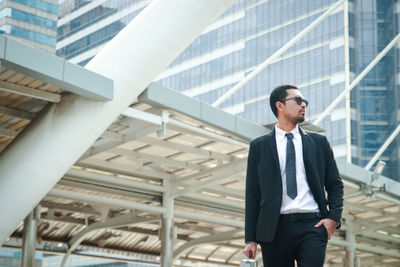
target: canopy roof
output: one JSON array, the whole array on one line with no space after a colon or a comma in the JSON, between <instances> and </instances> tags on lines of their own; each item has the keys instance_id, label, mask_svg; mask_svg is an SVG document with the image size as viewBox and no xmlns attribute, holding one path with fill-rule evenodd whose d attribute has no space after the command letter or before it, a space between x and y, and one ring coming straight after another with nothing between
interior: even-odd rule
<instances>
[{"instance_id":1,"label":"canopy roof","mask_svg":"<svg viewBox=\"0 0 400 267\"><path fill-rule=\"evenodd\" d=\"M242 258L244 215L244 183L249 140L267 133L270 129L249 122L157 84L151 84L140 96L136 102L119 116L76 163L69 170L40 203L37 250L57 254L65 254L68 249L74 253L133 262L145 261L149 264L158 265L161 248L160 234L161 230L160 216L167 212L162 203L163 193L174 197L174 256L184 264L186 260L238 266ZM400 183L381 176L371 184L371 173L358 166L339 161L338 166L345 185L345 205L343 226L328 243L326 266L343 265L347 248L354 249L363 266L393 266L400 263ZM112 93L112 81L104 77L54 57L44 57L46 64L38 66L34 57L43 56L40 52L17 43L11 46L12 40L0 35L0 53L1 67L0 122L1 144L3 148L14 141L14 137L22 131L31 131L26 125L36 117L48 103L57 103L65 92L96 94L96 83L102 83L102 88L108 88ZM20 248L23 228L22 222L3 247ZM319 130L310 123L303 126L311 130ZM59 67L64 71L62 75L52 73ZM73 69L68 79L68 68ZM108 97L103 94L99 98L103 100Z\"/></svg>"},{"instance_id":2,"label":"canopy roof","mask_svg":"<svg viewBox=\"0 0 400 267\"><path fill-rule=\"evenodd\" d=\"M113 82L112 80L55 56L39 50L14 40L4 35L0 35L0 151L2 151L29 123L48 103L58 103L61 99L62 95L70 92L102 101L111 100L113 96Z\"/></svg>"},{"instance_id":3,"label":"canopy roof","mask_svg":"<svg viewBox=\"0 0 400 267\"><path fill-rule=\"evenodd\" d=\"M157 84L152 84L101 136L83 156L63 177L41 202L39 230L40 242L38 249L51 253L63 253L70 247L77 248L75 255L83 250L90 254L102 252L123 261L142 261L137 258L158 262L161 248L159 237L160 227L160 216L166 211L162 204L162 194L167 190L166 181L170 181L177 188L169 192L174 196L175 254L182 261L186 260L225 264L237 266L242 258L244 215L244 183L249 140L270 131L266 128L249 122ZM400 184L385 177L380 177L373 185L369 185L371 173L357 166L340 161L338 165L345 184L345 206L343 226L328 243L327 266L342 264L346 252L345 248L354 245L349 240L349 228L355 236L356 257L365 265L393 266L400 263L400 228L399 224ZM4 247L20 246L23 226L21 223ZM385 191L380 189L385 184ZM130 257L122 259L122 255Z\"/></svg>"}]
</instances>

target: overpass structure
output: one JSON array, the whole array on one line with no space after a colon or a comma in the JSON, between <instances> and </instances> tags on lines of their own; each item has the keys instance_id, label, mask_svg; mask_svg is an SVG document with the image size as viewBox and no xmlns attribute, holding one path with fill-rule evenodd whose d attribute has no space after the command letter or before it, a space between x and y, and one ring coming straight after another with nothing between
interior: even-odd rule
<instances>
[{"instance_id":1,"label":"overpass structure","mask_svg":"<svg viewBox=\"0 0 400 267\"><path fill-rule=\"evenodd\" d=\"M164 25L168 29L180 29L182 22L179 18L193 19L200 10L206 11L215 4L215 12L197 26L182 33L179 40L155 30L167 42L159 54L165 56L140 68L154 68L151 75L144 76L131 59L110 57L117 52L129 51L130 47L118 45L132 37L128 30L88 67L94 72L77 68L74 74L92 81L104 81L99 87L109 89L114 82L113 99L90 99L88 95L78 95L88 84L76 85L68 94L64 76L38 75L40 65L32 63L19 68L17 62L1 54L0 82L8 88L0 95L2 100L0 127L4 149L0 157L0 215L3 219L0 229L0 241L3 247L22 250L26 265L35 250L64 255L62 265L67 266L71 255L79 255L161 266L190 266L190 262L204 262L237 267L242 258L244 217L244 184L248 147L251 139L269 132L267 128L255 124L162 86L150 82L184 47L229 5L230 1L209 1L187 1L186 14L177 14L176 24ZM345 185L344 220L342 227L328 243L326 266L395 266L400 264L400 184L388 178L340 160L338 166ZM156 1L131 29L134 33L150 27L148 18L163 20L166 7ZM148 52L135 55L137 60L147 58L152 53ZM139 45L146 46L154 36L150 35ZM120 65L111 65L112 60L116 60ZM24 47L28 53L38 53Z\"/></svg>"},{"instance_id":2,"label":"overpass structure","mask_svg":"<svg viewBox=\"0 0 400 267\"><path fill-rule=\"evenodd\" d=\"M253 124L157 84L152 84L140 95L139 99L120 115L73 166L69 169L45 197L40 202L36 216L38 242L36 250L55 254L96 256L96 251L105 253L102 257L125 261L138 262L159 265L162 246L168 243L172 246L175 262L196 261L237 266L242 258L244 215L244 183L249 140L270 131L266 128ZM400 263L400 228L399 224L400 184L382 176L370 184L372 173L354 165L339 161L338 166L345 185L344 225L329 242L326 266L342 266L352 253L355 263L359 262L363 266L393 266ZM24 225L22 222L2 246L12 248L21 247ZM174 219L169 240L161 241L163 229L160 222L166 213Z\"/></svg>"}]
</instances>

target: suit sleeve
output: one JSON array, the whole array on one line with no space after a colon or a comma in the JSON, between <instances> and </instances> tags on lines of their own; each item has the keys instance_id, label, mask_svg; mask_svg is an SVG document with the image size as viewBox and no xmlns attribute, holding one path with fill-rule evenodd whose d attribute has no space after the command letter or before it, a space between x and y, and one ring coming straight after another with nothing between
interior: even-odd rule
<instances>
[{"instance_id":1,"label":"suit sleeve","mask_svg":"<svg viewBox=\"0 0 400 267\"><path fill-rule=\"evenodd\" d=\"M245 242L256 242L256 229L259 210L260 191L258 177L257 167L256 158L257 160L256 147L253 141L252 143L251 141L249 150L247 168L246 179L245 202Z\"/></svg>"},{"instance_id":2,"label":"suit sleeve","mask_svg":"<svg viewBox=\"0 0 400 267\"><path fill-rule=\"evenodd\" d=\"M335 161L333 152L328 140L324 138L325 145L327 153L326 156L326 161L325 184L325 188L327 192L327 195L329 203L329 209L328 218L332 219L338 222L338 228L340 227L343 207L343 183L341 178Z\"/></svg>"}]
</instances>

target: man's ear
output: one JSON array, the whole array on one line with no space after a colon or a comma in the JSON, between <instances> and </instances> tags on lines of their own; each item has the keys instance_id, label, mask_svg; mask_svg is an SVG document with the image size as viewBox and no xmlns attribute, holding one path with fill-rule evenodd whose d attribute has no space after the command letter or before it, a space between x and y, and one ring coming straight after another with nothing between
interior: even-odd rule
<instances>
[{"instance_id":1,"label":"man's ear","mask_svg":"<svg viewBox=\"0 0 400 267\"><path fill-rule=\"evenodd\" d=\"M278 112L278 114L283 112L284 108L284 103L283 103L279 101L278 100L275 104Z\"/></svg>"}]
</instances>

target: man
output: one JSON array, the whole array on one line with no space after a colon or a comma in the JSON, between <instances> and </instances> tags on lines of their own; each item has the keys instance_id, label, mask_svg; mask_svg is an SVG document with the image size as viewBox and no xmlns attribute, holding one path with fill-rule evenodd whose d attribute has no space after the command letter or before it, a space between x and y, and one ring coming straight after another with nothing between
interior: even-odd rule
<instances>
[{"instance_id":1,"label":"man","mask_svg":"<svg viewBox=\"0 0 400 267\"><path fill-rule=\"evenodd\" d=\"M290 85L282 85L275 88L270 95L270 105L273 112L278 119L278 123L269 134L255 139L250 144L246 179L245 236L246 245L243 252L248 257L251 250L253 259L256 255L257 243L261 245L264 267L293 267L296 260L298 267L312 267L323 266L328 239L340 225L343 202L343 185L334 158L332 150L325 136L315 133L304 131L297 125L305 120L306 109L308 102L296 86Z\"/></svg>"}]
</instances>

